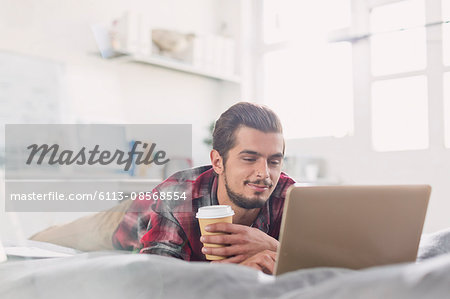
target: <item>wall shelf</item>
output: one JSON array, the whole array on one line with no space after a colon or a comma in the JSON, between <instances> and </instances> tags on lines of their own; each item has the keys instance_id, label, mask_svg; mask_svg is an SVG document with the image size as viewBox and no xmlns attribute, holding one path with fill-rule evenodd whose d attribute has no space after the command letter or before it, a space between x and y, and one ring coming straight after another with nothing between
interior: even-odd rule
<instances>
[{"instance_id":1,"label":"wall shelf","mask_svg":"<svg viewBox=\"0 0 450 299\"><path fill-rule=\"evenodd\" d=\"M130 61L140 63L148 64L169 69L177 71L182 72L188 73L200 76L233 83L240 84L241 81L239 76L235 75L225 75L218 73L203 70L197 67L184 63L169 59L165 59L164 57L136 55L132 55Z\"/></svg>"}]
</instances>

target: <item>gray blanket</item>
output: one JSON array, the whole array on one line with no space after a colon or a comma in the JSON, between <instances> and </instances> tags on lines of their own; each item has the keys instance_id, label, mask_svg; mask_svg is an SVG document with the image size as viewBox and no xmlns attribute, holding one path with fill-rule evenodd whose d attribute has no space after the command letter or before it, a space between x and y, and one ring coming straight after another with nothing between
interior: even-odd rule
<instances>
[{"instance_id":1,"label":"gray blanket","mask_svg":"<svg viewBox=\"0 0 450 299\"><path fill-rule=\"evenodd\" d=\"M358 271L333 268L321 268L301 270L274 277L243 266L188 262L160 256L110 252L81 253L72 257L9 262L0 265L0 298L136 298L197 298L201 297L218 298L405 298L450 298L450 229L431 235L425 235L422 239L417 263L412 263L370 268Z\"/></svg>"}]
</instances>

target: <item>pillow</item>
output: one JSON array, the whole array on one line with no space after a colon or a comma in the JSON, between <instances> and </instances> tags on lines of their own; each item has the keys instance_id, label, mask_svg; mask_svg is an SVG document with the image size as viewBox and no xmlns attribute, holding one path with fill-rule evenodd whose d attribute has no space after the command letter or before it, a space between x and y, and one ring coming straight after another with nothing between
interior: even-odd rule
<instances>
[{"instance_id":1,"label":"pillow","mask_svg":"<svg viewBox=\"0 0 450 299\"><path fill-rule=\"evenodd\" d=\"M421 238L418 252L417 261L421 261L441 255L450 253L450 227L430 234L422 234Z\"/></svg>"},{"instance_id":2,"label":"pillow","mask_svg":"<svg viewBox=\"0 0 450 299\"><path fill-rule=\"evenodd\" d=\"M119 224L122 220L127 210L133 201L131 200L125 200L118 205L106 211L83 217L62 225L52 226L30 237L31 240L51 243L84 251L113 250L112 237Z\"/></svg>"}]
</instances>

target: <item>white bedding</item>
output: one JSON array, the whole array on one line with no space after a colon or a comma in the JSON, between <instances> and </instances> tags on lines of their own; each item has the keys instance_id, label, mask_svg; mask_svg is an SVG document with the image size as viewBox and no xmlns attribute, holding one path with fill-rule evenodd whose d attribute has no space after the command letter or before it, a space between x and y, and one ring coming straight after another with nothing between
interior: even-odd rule
<instances>
[{"instance_id":1,"label":"white bedding","mask_svg":"<svg viewBox=\"0 0 450 299\"><path fill-rule=\"evenodd\" d=\"M8 262L0 265L0 298L47 298L197 298L201 297L216 298L381 298L450 298L450 229L423 239L419 253L420 262L371 268L359 271L331 268L319 268L295 271L278 277L273 277L249 268L237 265L221 265L205 263L190 263L171 258L151 255L131 254L119 252L105 252L83 253L71 257ZM439 246L438 251L433 245Z\"/></svg>"}]
</instances>

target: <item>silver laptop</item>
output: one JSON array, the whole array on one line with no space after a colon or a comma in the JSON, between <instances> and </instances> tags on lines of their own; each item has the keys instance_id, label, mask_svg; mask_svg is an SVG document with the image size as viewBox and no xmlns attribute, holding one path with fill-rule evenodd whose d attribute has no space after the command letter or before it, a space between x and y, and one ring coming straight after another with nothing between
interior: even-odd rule
<instances>
[{"instance_id":1,"label":"silver laptop","mask_svg":"<svg viewBox=\"0 0 450 299\"><path fill-rule=\"evenodd\" d=\"M287 192L280 232L280 245L278 249L274 274L277 275L304 268L321 267L337 267L357 269L380 265L415 261L431 190L429 185L357 186L301 186L297 185L291 186Z\"/></svg>"}]
</instances>

